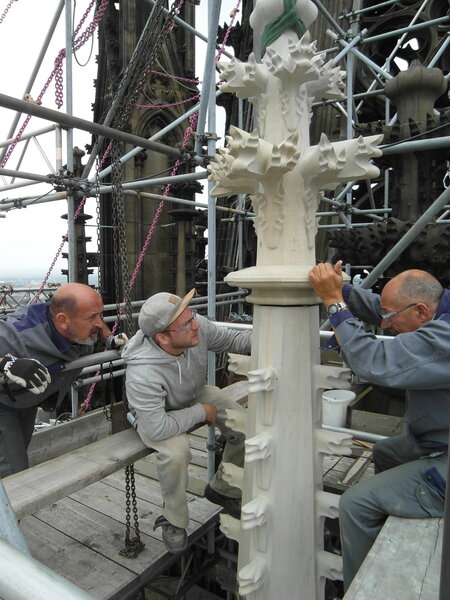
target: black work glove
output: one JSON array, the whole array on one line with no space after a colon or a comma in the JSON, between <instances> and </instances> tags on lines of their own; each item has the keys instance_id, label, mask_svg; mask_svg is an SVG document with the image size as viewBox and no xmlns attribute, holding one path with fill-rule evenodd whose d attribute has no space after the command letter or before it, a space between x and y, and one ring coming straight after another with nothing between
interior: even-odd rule
<instances>
[{"instance_id":1,"label":"black work glove","mask_svg":"<svg viewBox=\"0 0 450 600\"><path fill-rule=\"evenodd\" d=\"M116 350L121 353L122 351L128 343L129 339L125 333L120 333L115 335L111 334L106 338L105 346L107 350Z\"/></svg>"},{"instance_id":2,"label":"black work glove","mask_svg":"<svg viewBox=\"0 0 450 600\"><path fill-rule=\"evenodd\" d=\"M6 381L15 383L25 388L34 394L40 394L46 389L51 378L46 367L36 360L28 358L19 358L7 353L0 362L0 373L2 373Z\"/></svg>"}]
</instances>

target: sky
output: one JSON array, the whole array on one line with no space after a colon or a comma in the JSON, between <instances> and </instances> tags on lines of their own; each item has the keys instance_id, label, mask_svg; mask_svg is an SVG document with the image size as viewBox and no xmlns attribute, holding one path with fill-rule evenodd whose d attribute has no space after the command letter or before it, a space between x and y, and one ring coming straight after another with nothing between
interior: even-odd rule
<instances>
[{"instance_id":1,"label":"sky","mask_svg":"<svg viewBox=\"0 0 450 600\"><path fill-rule=\"evenodd\" d=\"M25 90L60 0L45 0L45 12L42 8L42 3L35 0L19 0L13 3L5 15L5 9L9 3L5 0L0 0L0 53L2 60L0 93L22 100L25 92L30 92L33 99L37 98L52 72L54 60L65 45L65 16L63 11L44 60L31 90ZM28 206L24 209L7 211L6 218L0 218L0 282L16 276L32 276L38 279L46 274L67 231L67 221L60 218L67 213L66 200ZM96 76L95 56L97 52L94 33L94 44L90 40L78 51L72 65L74 82L73 114L84 119L91 120L95 91L92 83ZM18 144L4 168L48 175L52 171L32 140L23 161L19 164L23 143ZM0 200L28 197L45 193L50 187L34 186L0 191ZM37 138L51 164L55 167L55 137L53 132ZM7 138L15 112L0 107L0 142ZM201 0L197 10L197 29L207 35L207 0ZM78 24L89 4L89 0L72 0L74 27ZM42 100L42 105L57 111L55 100L55 87L53 78ZM74 145L84 150L85 145L91 142L90 133L74 130ZM223 0L220 23L228 22L230 12L237 5L237 0ZM25 133L36 131L49 125L48 121L33 117L26 128ZM202 79L202 54L205 44L199 40L197 48L199 66L196 75ZM86 235L94 238L87 251L96 251L96 227L86 227ZM67 261L59 258L54 269L54 281L59 280L61 268L67 268ZM95 224L95 199L88 199L85 212L93 216L91 223ZM66 164L66 136L63 134L63 163ZM80 33L92 22L91 12ZM10 181L0 177L0 188ZM18 128L24 123L25 115L21 115ZM64 97L63 113L67 111ZM67 71L64 64L64 78ZM83 163L89 158L86 154Z\"/></svg>"}]
</instances>

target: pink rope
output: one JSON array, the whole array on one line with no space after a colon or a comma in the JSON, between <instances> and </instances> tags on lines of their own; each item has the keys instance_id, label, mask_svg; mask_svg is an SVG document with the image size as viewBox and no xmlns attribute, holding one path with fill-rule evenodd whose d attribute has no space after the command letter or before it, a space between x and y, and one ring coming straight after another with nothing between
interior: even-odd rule
<instances>
[{"instance_id":1,"label":"pink rope","mask_svg":"<svg viewBox=\"0 0 450 600\"><path fill-rule=\"evenodd\" d=\"M109 155L111 151L113 143L111 140L110 142L100 162L99 161L98 170L100 170L101 169L106 159Z\"/></svg>"},{"instance_id":2,"label":"pink rope","mask_svg":"<svg viewBox=\"0 0 450 600\"><path fill-rule=\"evenodd\" d=\"M74 39L72 47L72 52L76 52L88 41L95 31L104 14L110 0L103 0L95 14L92 21L83 33L79 37L78 39L75 39L83 24L87 17L87 15L95 3L95 0L91 0L91 2L84 14L74 33ZM58 108L61 108L63 101L63 67L62 69L63 60L66 56L66 52L63 48L55 61L55 68L49 79L48 84L51 80L54 73L55 79L55 101Z\"/></svg>"}]
</instances>

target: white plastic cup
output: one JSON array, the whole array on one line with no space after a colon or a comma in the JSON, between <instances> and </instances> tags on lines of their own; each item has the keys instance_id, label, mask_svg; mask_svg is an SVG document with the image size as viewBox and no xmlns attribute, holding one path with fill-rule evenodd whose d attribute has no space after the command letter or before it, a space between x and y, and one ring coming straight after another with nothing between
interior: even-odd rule
<instances>
[{"instance_id":1,"label":"white plastic cup","mask_svg":"<svg viewBox=\"0 0 450 600\"><path fill-rule=\"evenodd\" d=\"M334 389L324 391L322 395L322 423L326 425L340 427L344 427L346 422L347 406L355 399L356 394L349 390L343 390Z\"/></svg>"}]
</instances>

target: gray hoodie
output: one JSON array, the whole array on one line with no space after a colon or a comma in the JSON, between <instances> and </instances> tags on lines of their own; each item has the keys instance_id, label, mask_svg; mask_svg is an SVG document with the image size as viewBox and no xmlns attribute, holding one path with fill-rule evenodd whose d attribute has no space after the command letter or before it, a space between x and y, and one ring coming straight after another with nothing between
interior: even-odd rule
<instances>
[{"instance_id":1,"label":"gray hoodie","mask_svg":"<svg viewBox=\"0 0 450 600\"><path fill-rule=\"evenodd\" d=\"M206 385L208 350L219 352L249 353L251 348L251 331L240 331L218 326L204 317L198 316L199 328L199 345L186 349L181 355L175 356L167 353L140 330L132 337L123 352L122 357L127 365L126 376L126 387L128 403L135 410L138 421L138 429L143 428L150 439L161 440L181 434L205 420L205 413L201 404L196 401Z\"/></svg>"}]
</instances>

